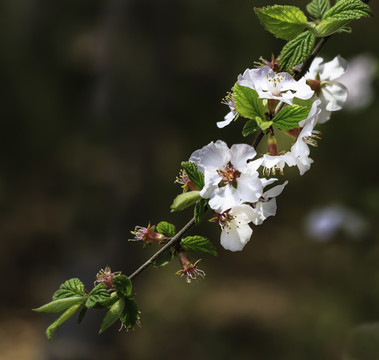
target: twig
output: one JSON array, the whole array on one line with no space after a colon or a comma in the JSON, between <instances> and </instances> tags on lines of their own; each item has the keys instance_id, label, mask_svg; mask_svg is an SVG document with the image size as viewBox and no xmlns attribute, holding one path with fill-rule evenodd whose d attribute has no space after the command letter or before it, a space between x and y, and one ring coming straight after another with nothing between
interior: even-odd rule
<instances>
[{"instance_id":1,"label":"twig","mask_svg":"<svg viewBox=\"0 0 379 360\"><path fill-rule=\"evenodd\" d=\"M172 246L174 245L181 240L182 236L192 227L195 221L194 216L173 238L158 251L132 274L129 277L129 279L133 279L148 267L153 264L155 260Z\"/></svg>"}]
</instances>

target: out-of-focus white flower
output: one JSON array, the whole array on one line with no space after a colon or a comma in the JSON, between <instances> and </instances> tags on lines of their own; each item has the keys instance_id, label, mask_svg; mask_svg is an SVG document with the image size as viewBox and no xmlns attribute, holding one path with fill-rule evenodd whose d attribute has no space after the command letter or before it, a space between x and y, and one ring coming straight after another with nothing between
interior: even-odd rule
<instances>
[{"instance_id":1,"label":"out-of-focus white flower","mask_svg":"<svg viewBox=\"0 0 379 360\"><path fill-rule=\"evenodd\" d=\"M349 236L355 239L358 239L366 233L368 225L364 218L354 211L343 206L339 205L331 205L311 212L305 219L305 228L309 236L318 241L327 241L333 238L337 232L342 230Z\"/></svg>"},{"instance_id":2,"label":"out-of-focus white flower","mask_svg":"<svg viewBox=\"0 0 379 360\"><path fill-rule=\"evenodd\" d=\"M278 73L276 74L272 69L266 66L256 69L248 69L241 75L239 75L238 80L239 85L248 87L258 92L259 98L274 99L279 100L291 105L293 104L293 98L297 98L305 100L309 99L313 96L314 92L306 83L305 77L297 81L289 74L285 72Z\"/></svg>"},{"instance_id":3,"label":"out-of-focus white flower","mask_svg":"<svg viewBox=\"0 0 379 360\"><path fill-rule=\"evenodd\" d=\"M250 221L251 222L255 219L256 215L252 207L248 205L243 204L232 208L228 211L218 214L217 218L220 226L222 230L220 240L221 244L225 249L233 251L241 251L246 244L250 239L253 231L249 225Z\"/></svg>"},{"instance_id":4,"label":"out-of-focus white flower","mask_svg":"<svg viewBox=\"0 0 379 360\"><path fill-rule=\"evenodd\" d=\"M245 202L254 203L259 199L263 191L263 187L257 170L261 163L261 159L250 161L256 156L256 152L254 148L246 144L235 144L229 149L225 142L218 140L216 143L212 142L201 149L194 152L191 156L189 160L197 165L199 170L204 173L204 179L205 185L199 194L204 198L209 198L209 206L214 210L220 213Z\"/></svg>"},{"instance_id":5,"label":"out-of-focus white flower","mask_svg":"<svg viewBox=\"0 0 379 360\"><path fill-rule=\"evenodd\" d=\"M337 80L348 88L348 95L345 107L347 109L354 110L358 110L368 106L373 100L374 96L374 92L372 84L377 68L377 61L372 55L362 54L351 59L348 63L349 65L347 71Z\"/></svg>"},{"instance_id":6,"label":"out-of-focus white flower","mask_svg":"<svg viewBox=\"0 0 379 360\"><path fill-rule=\"evenodd\" d=\"M323 123L329 120L331 112L341 110L347 98L348 91L346 86L336 80L346 72L347 66L346 60L339 56L336 56L332 61L324 63L322 57L316 57L313 61L308 72L305 75L307 82L315 92L315 96L321 100L321 112L319 120L319 123Z\"/></svg>"},{"instance_id":7,"label":"out-of-focus white flower","mask_svg":"<svg viewBox=\"0 0 379 360\"><path fill-rule=\"evenodd\" d=\"M313 161L309 156L310 152L308 145L317 146L316 140L318 136L319 131L313 130L318 121L318 117L321 111L318 107L322 101L316 100L312 103L312 107L306 119L299 122L299 124L302 128L295 143L291 148L291 151L284 153L286 154L272 156L265 154L262 159L262 165L267 176L271 173L275 174L276 170L282 173L285 165L289 166L289 167L297 165L302 176L310 167Z\"/></svg>"}]
</instances>

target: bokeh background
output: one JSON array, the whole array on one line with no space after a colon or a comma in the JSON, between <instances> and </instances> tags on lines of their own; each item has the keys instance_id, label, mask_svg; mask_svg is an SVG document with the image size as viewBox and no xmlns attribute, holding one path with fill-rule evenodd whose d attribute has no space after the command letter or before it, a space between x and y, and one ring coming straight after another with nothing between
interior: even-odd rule
<instances>
[{"instance_id":1,"label":"bokeh background","mask_svg":"<svg viewBox=\"0 0 379 360\"><path fill-rule=\"evenodd\" d=\"M214 140L222 139L230 144L243 141L240 134L242 120L220 131L216 126L229 109L219 102L233 85L237 76L262 56L268 58L280 51L284 41L274 38L259 25L252 8L270 5L275 1L175 0L84 0L78 1L8 0L0 4L0 92L1 137L0 144L0 265L1 269L0 360L177 359L375 360L379 358L379 188L377 177L379 103L373 99L367 107L338 112L323 127L318 149L311 149L315 164L302 178L295 169L289 169L284 178L291 180L279 199L277 216L256 227L252 239L241 253L232 253L220 248L218 226L206 223L195 231L213 239L219 250L218 258L203 257L200 267L207 272L206 280L190 284L174 274L180 267L175 261L163 269L149 269L136 279L134 287L142 313L142 327L128 333L118 332L116 324L101 336L97 335L103 313L88 314L80 326L72 319L58 330L52 343L45 338L44 330L56 317L30 311L48 301L53 293L67 278L78 277L90 288L98 270L108 265L129 275L155 250L127 241L135 226L167 220L181 227L191 216L190 211L171 214L168 206L181 189L173 182L183 161L195 150ZM320 54L329 61L338 53L348 59L363 53L375 60L379 53L377 18L354 21L352 34L335 35ZM367 69L374 93L378 94L378 77ZM305 11L305 1L276 1L276 3L298 5ZM373 0L371 7L378 15L379 5Z\"/></svg>"}]
</instances>

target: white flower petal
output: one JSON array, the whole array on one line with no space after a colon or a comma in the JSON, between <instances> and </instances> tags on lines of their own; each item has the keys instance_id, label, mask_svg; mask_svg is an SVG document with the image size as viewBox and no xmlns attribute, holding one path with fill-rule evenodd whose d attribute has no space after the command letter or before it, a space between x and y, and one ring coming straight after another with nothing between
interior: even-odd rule
<instances>
[{"instance_id":1,"label":"white flower petal","mask_svg":"<svg viewBox=\"0 0 379 360\"><path fill-rule=\"evenodd\" d=\"M343 75L346 72L347 68L347 61L340 56L339 55L329 62L325 63L321 66L320 75L320 79L323 80L328 80L332 81Z\"/></svg>"},{"instance_id":2,"label":"white flower petal","mask_svg":"<svg viewBox=\"0 0 379 360\"><path fill-rule=\"evenodd\" d=\"M240 193L234 187L230 185L225 186L214 190L210 198L209 205L213 210L219 213L225 212L227 210L233 207L241 204Z\"/></svg>"},{"instance_id":3,"label":"white flower petal","mask_svg":"<svg viewBox=\"0 0 379 360\"><path fill-rule=\"evenodd\" d=\"M323 58L321 57L316 57L313 61L308 71L305 76L306 79L315 79L319 70L320 66L323 61Z\"/></svg>"},{"instance_id":4,"label":"white flower petal","mask_svg":"<svg viewBox=\"0 0 379 360\"><path fill-rule=\"evenodd\" d=\"M256 216L253 222L256 225L261 225L265 219L266 219L270 216L275 216L277 208L276 202L276 198L272 198L272 199L266 202L257 202L255 210Z\"/></svg>"},{"instance_id":5,"label":"white flower petal","mask_svg":"<svg viewBox=\"0 0 379 360\"><path fill-rule=\"evenodd\" d=\"M283 183L284 184L278 185L265 192L262 196L264 199L268 199L276 197L281 194L284 188L288 183L288 181L286 181Z\"/></svg>"},{"instance_id":6,"label":"white flower petal","mask_svg":"<svg viewBox=\"0 0 379 360\"><path fill-rule=\"evenodd\" d=\"M327 103L326 108L327 111L336 111L341 110L347 98L348 92L347 88L342 84L337 82L335 82L322 88L321 92Z\"/></svg>"},{"instance_id":7,"label":"white flower petal","mask_svg":"<svg viewBox=\"0 0 379 360\"><path fill-rule=\"evenodd\" d=\"M247 160L252 159L256 156L256 153L255 148L247 144L234 144L230 149L230 160L234 168L241 172L243 172L247 170L248 166Z\"/></svg>"},{"instance_id":8,"label":"white flower petal","mask_svg":"<svg viewBox=\"0 0 379 360\"><path fill-rule=\"evenodd\" d=\"M201 149L194 152L190 157L189 161L194 162L198 167L200 171L204 172L207 167L208 170L215 169L220 169L228 163L229 159L229 151L228 147L226 143L220 140L216 141L216 143L212 142Z\"/></svg>"},{"instance_id":9,"label":"white flower petal","mask_svg":"<svg viewBox=\"0 0 379 360\"><path fill-rule=\"evenodd\" d=\"M250 239L253 231L248 224L238 224L234 219L230 224L230 228L226 228L226 229L222 231L221 235L220 240L221 245L226 249L232 251L241 251Z\"/></svg>"},{"instance_id":10,"label":"white flower petal","mask_svg":"<svg viewBox=\"0 0 379 360\"><path fill-rule=\"evenodd\" d=\"M238 113L232 110L224 117L224 121L217 122L216 124L218 128L223 128L230 124L233 121L237 114Z\"/></svg>"},{"instance_id":11,"label":"white flower petal","mask_svg":"<svg viewBox=\"0 0 379 360\"><path fill-rule=\"evenodd\" d=\"M240 195L241 202L246 202L253 203L257 201L262 194L263 190L263 186L261 181L258 176L258 172L253 175L246 173L242 173L240 177L237 180L238 185L237 188Z\"/></svg>"}]
</instances>

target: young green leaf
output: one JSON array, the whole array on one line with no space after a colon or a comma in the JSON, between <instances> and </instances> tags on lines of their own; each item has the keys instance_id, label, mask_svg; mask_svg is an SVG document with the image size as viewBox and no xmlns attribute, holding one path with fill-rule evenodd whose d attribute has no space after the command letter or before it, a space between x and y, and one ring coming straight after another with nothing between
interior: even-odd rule
<instances>
[{"instance_id":1,"label":"young green leaf","mask_svg":"<svg viewBox=\"0 0 379 360\"><path fill-rule=\"evenodd\" d=\"M324 15L330 8L330 1L328 0L312 0L312 2L306 6L308 13L314 17L316 19L321 19Z\"/></svg>"},{"instance_id":2,"label":"young green leaf","mask_svg":"<svg viewBox=\"0 0 379 360\"><path fill-rule=\"evenodd\" d=\"M275 5L262 8L255 8L255 11L260 21L265 28L277 37L286 40L290 40L298 36L305 28L307 24L307 19L303 12L298 8L294 6L289 6Z\"/></svg>"},{"instance_id":3,"label":"young green leaf","mask_svg":"<svg viewBox=\"0 0 379 360\"><path fill-rule=\"evenodd\" d=\"M259 99L256 91L252 89L247 87L241 86L236 82L233 88L233 96L237 112L242 116L249 119L254 119L258 117L265 120L265 108L263 104L261 99Z\"/></svg>"},{"instance_id":4,"label":"young green leaf","mask_svg":"<svg viewBox=\"0 0 379 360\"><path fill-rule=\"evenodd\" d=\"M85 306L80 312L78 316L78 323L79 325L82 321L87 311L87 309Z\"/></svg>"},{"instance_id":5,"label":"young green leaf","mask_svg":"<svg viewBox=\"0 0 379 360\"><path fill-rule=\"evenodd\" d=\"M104 284L98 284L97 286L92 289L88 296L88 298L85 304L87 308L91 308L97 304L101 304L105 301L109 300L110 296Z\"/></svg>"},{"instance_id":6,"label":"young green leaf","mask_svg":"<svg viewBox=\"0 0 379 360\"><path fill-rule=\"evenodd\" d=\"M118 275L113 278L113 283L119 296L123 296L127 297L131 295L132 289L132 283L130 279L127 276L123 275Z\"/></svg>"},{"instance_id":7,"label":"young green leaf","mask_svg":"<svg viewBox=\"0 0 379 360\"><path fill-rule=\"evenodd\" d=\"M74 305L77 304L82 304L86 302L87 298L86 296L73 296L75 297L64 298L55 300L36 309L33 309L33 311L45 313L60 313L68 309Z\"/></svg>"},{"instance_id":8,"label":"young green leaf","mask_svg":"<svg viewBox=\"0 0 379 360\"><path fill-rule=\"evenodd\" d=\"M328 11L324 14L323 20L335 19L338 20L348 20L359 19L360 17L364 17L373 16L373 13L369 6L360 0L340 0Z\"/></svg>"},{"instance_id":9,"label":"young green leaf","mask_svg":"<svg viewBox=\"0 0 379 360\"><path fill-rule=\"evenodd\" d=\"M289 130L294 128L298 126L299 122L307 118L309 112L308 108L297 105L288 106L283 108L273 119L273 124L277 127L282 130Z\"/></svg>"},{"instance_id":10,"label":"young green leaf","mask_svg":"<svg viewBox=\"0 0 379 360\"><path fill-rule=\"evenodd\" d=\"M339 0L330 10L326 12L321 21L312 31L316 36L320 36L322 37L330 35L344 27L352 20L358 19L362 17L368 17L373 15L373 13L369 6L364 3L360 0Z\"/></svg>"},{"instance_id":11,"label":"young green leaf","mask_svg":"<svg viewBox=\"0 0 379 360\"><path fill-rule=\"evenodd\" d=\"M163 221L159 223L158 224L156 227L156 231L161 234L171 237L175 236L176 232L175 226L172 224L165 221Z\"/></svg>"},{"instance_id":12,"label":"young green leaf","mask_svg":"<svg viewBox=\"0 0 379 360\"><path fill-rule=\"evenodd\" d=\"M81 296L85 295L83 283L78 279L76 278L72 278L63 283L60 287L59 290L56 291L53 296L53 300L54 300L71 297L76 296Z\"/></svg>"},{"instance_id":13,"label":"young green leaf","mask_svg":"<svg viewBox=\"0 0 379 360\"><path fill-rule=\"evenodd\" d=\"M154 261L153 266L157 268L165 266L172 260L173 256L173 254L171 250L167 250L162 254Z\"/></svg>"},{"instance_id":14,"label":"young green leaf","mask_svg":"<svg viewBox=\"0 0 379 360\"><path fill-rule=\"evenodd\" d=\"M102 321L102 322L99 333L100 334L109 327L118 319L119 319L124 310L125 304L125 299L127 298L121 297L118 301L113 304L106 314Z\"/></svg>"},{"instance_id":15,"label":"young green leaf","mask_svg":"<svg viewBox=\"0 0 379 360\"><path fill-rule=\"evenodd\" d=\"M189 179L194 183L198 190L202 189L204 185L204 174L200 171L198 169L195 163L191 162L182 162L181 165L183 167L187 174Z\"/></svg>"},{"instance_id":16,"label":"young green leaf","mask_svg":"<svg viewBox=\"0 0 379 360\"><path fill-rule=\"evenodd\" d=\"M260 128L255 120L248 120L245 124L243 130L242 129L242 134L245 138L246 137L249 135L254 133Z\"/></svg>"},{"instance_id":17,"label":"young green leaf","mask_svg":"<svg viewBox=\"0 0 379 360\"><path fill-rule=\"evenodd\" d=\"M125 305L124 310L121 316L120 315L120 319L126 328L129 329L133 328L137 321L139 320L140 316L140 312L136 303L133 299L129 298L125 299Z\"/></svg>"},{"instance_id":18,"label":"young green leaf","mask_svg":"<svg viewBox=\"0 0 379 360\"><path fill-rule=\"evenodd\" d=\"M190 251L200 253L205 253L210 254L216 256L217 252L215 247L209 239L199 236L189 236L183 239L182 239L180 244L183 249L187 251Z\"/></svg>"},{"instance_id":19,"label":"young green leaf","mask_svg":"<svg viewBox=\"0 0 379 360\"><path fill-rule=\"evenodd\" d=\"M46 333L48 339L51 340L57 328L74 315L78 311L83 307L83 303L79 303L74 305L67 310L53 323L47 328Z\"/></svg>"},{"instance_id":20,"label":"young green leaf","mask_svg":"<svg viewBox=\"0 0 379 360\"><path fill-rule=\"evenodd\" d=\"M190 192L183 193L177 196L174 200L172 205L171 206L171 212L179 211L183 210L188 207L195 204L201 197L199 191L188 191Z\"/></svg>"},{"instance_id":21,"label":"young green leaf","mask_svg":"<svg viewBox=\"0 0 379 360\"><path fill-rule=\"evenodd\" d=\"M315 43L315 36L309 31L305 31L296 38L290 41L284 46L280 55L280 61L279 66L282 71L287 71L291 68L299 64L305 60L312 51L314 47Z\"/></svg>"},{"instance_id":22,"label":"young green leaf","mask_svg":"<svg viewBox=\"0 0 379 360\"><path fill-rule=\"evenodd\" d=\"M297 98L293 98L293 103L294 105L298 105L304 107L305 107L309 110L311 109L313 102L311 99L305 100Z\"/></svg>"},{"instance_id":23,"label":"young green leaf","mask_svg":"<svg viewBox=\"0 0 379 360\"><path fill-rule=\"evenodd\" d=\"M200 224L203 218L208 204L208 200L206 199L200 199L195 205L194 209L194 213L195 223L196 225Z\"/></svg>"}]
</instances>

